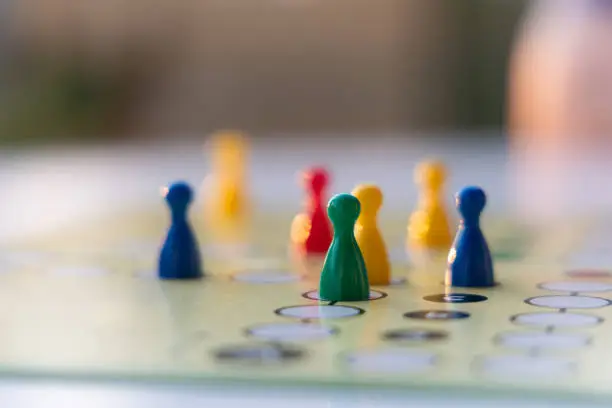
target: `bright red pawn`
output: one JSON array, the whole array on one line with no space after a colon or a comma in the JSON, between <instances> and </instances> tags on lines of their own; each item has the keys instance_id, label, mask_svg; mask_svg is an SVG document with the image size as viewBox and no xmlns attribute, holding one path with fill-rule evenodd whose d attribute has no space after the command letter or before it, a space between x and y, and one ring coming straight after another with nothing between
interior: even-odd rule
<instances>
[{"instance_id":1,"label":"bright red pawn","mask_svg":"<svg viewBox=\"0 0 612 408\"><path fill-rule=\"evenodd\" d=\"M306 255L315 254L326 254L333 237L332 227L325 208L325 199L324 194L329 182L328 172L324 168L316 167L311 169L304 174L304 185L307 190L308 197L306 211L310 226L309 232L304 244L304 251Z\"/></svg>"}]
</instances>

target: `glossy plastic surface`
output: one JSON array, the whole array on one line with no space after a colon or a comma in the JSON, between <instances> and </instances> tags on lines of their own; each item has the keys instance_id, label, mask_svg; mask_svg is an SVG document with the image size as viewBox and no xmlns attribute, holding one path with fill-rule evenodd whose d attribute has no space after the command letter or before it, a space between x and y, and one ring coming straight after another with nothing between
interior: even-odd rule
<instances>
[{"instance_id":1,"label":"glossy plastic surface","mask_svg":"<svg viewBox=\"0 0 612 408\"><path fill-rule=\"evenodd\" d=\"M459 192L456 197L456 203L461 219L455 239L448 256L448 266L446 278L446 284L450 286L467 287L490 287L495 285L492 259L488 245L480 226L480 216L486 204L486 196L483 190L478 187L466 187Z\"/></svg>"},{"instance_id":2,"label":"glossy plastic surface","mask_svg":"<svg viewBox=\"0 0 612 408\"><path fill-rule=\"evenodd\" d=\"M355 223L360 213L361 207L359 200L355 196L348 194L340 194L333 197L328 204L328 214L334 229L334 236L326 257L321 275L319 292L322 299L333 301L368 301L370 288L364 259L354 234Z\"/></svg>"},{"instance_id":3,"label":"glossy plastic surface","mask_svg":"<svg viewBox=\"0 0 612 408\"><path fill-rule=\"evenodd\" d=\"M236 243L244 240L248 229L249 217L253 205L250 199L248 188L247 172L249 148L249 140L246 134L235 131L221 131L214 134L210 143L207 147L212 172L205 179L202 190L204 194L203 198L207 231L216 237L219 241Z\"/></svg>"},{"instance_id":4,"label":"glossy plastic surface","mask_svg":"<svg viewBox=\"0 0 612 408\"><path fill-rule=\"evenodd\" d=\"M171 214L171 224L161 251L159 259L158 274L161 279L196 279L202 277L202 268L200 255L197 240L191 228L187 219L187 210L193 196L191 188L185 183L181 182L177 182L168 188L165 198L170 208Z\"/></svg>"},{"instance_id":5,"label":"glossy plastic surface","mask_svg":"<svg viewBox=\"0 0 612 408\"><path fill-rule=\"evenodd\" d=\"M321 167L314 167L304 173L303 183L307 194L306 205L304 212L297 215L294 220L292 226L292 241L300 253L307 255L325 255L332 241L332 226L324 208L325 196L325 191L329 183L329 176L327 170Z\"/></svg>"},{"instance_id":6,"label":"glossy plastic surface","mask_svg":"<svg viewBox=\"0 0 612 408\"><path fill-rule=\"evenodd\" d=\"M408 228L408 248L413 249L440 250L447 251L452 243L452 238L447 213L442 201L443 189L446 178L446 170L442 162L428 161L418 165L415 171L415 180L419 188L419 200L417 208L410 218Z\"/></svg>"},{"instance_id":7,"label":"glossy plastic surface","mask_svg":"<svg viewBox=\"0 0 612 408\"><path fill-rule=\"evenodd\" d=\"M360 185L353 190L352 194L357 197L361 204L361 212L357 220L355 228L355 236L360 249L364 258L370 285L388 285L390 282L390 265L386 246L381 233L379 229L377 219L378 213L383 203L383 195L380 189L374 185Z\"/></svg>"}]
</instances>

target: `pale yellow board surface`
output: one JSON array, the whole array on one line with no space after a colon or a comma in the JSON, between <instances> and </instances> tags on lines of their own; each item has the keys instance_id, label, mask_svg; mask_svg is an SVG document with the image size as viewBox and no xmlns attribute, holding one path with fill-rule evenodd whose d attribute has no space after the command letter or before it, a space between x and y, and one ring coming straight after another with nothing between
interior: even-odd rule
<instances>
[{"instance_id":1,"label":"pale yellow board surface","mask_svg":"<svg viewBox=\"0 0 612 408\"><path fill-rule=\"evenodd\" d=\"M483 224L493 252L499 254L495 265L499 286L490 290L454 289L453 293L481 294L489 298L485 302L457 304L429 302L423 297L447 292L443 285L444 260L417 265L398 259L405 242L405 220L395 216L380 221L392 259L392 273L395 278L407 278L407 283L377 288L388 296L369 302L335 305L361 308L365 313L350 318L302 320L274 313L279 308L300 305L312 306L307 310L323 313L316 305L327 305L301 296L316 286L309 282L253 283L232 279L232 273L292 272L286 251L291 215L255 218L260 234L252 234L254 248L246 259L234 247L229 258L224 259L197 220L193 222L204 248L203 258L210 277L198 282L161 282L154 277L157 248L165 233L167 215L162 207L88 225L53 236L4 248L0 285L0 370L8 374L187 380L234 380L267 381L275 383L412 388L456 388L470 392L505 390L557 394L612 395L612 323L612 310L605 299L612 296L612 278L573 279L564 274L569 268L563 258L577 248L584 232L576 227L528 233L515 225L491 219ZM282 334L295 334L295 324L306 325L321 334L318 325L335 330L332 336L315 339L295 338L276 342L303 351L303 357L286 363L275 360L275 347L268 345L268 359L263 362L247 364L216 359L215 352L228 347L270 343L247 334L248 330L263 324L278 324ZM599 293L578 293L579 304L602 305L588 310L569 308L563 311L526 304L526 298L570 293L540 289L537 284L557 281L590 282L605 290ZM560 327L556 324L528 327L511 321L512 316L543 312L562 314L586 321L585 326ZM385 341L382 334L391 329L423 329L447 331L448 338L436 341ZM438 321L405 318L403 314L421 310L463 311L471 315L466 319ZM495 340L506 332L537 343L541 345L510 347ZM550 344L558 342L571 347L556 349ZM603 322L591 325L587 322L601 318ZM564 298L553 302L575 302Z\"/></svg>"}]
</instances>

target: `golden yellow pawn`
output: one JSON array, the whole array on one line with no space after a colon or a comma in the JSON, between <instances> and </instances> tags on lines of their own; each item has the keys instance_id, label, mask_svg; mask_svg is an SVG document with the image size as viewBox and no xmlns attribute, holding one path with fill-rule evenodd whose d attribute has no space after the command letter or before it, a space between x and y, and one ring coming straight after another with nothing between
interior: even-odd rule
<instances>
[{"instance_id":1,"label":"golden yellow pawn","mask_svg":"<svg viewBox=\"0 0 612 408\"><path fill-rule=\"evenodd\" d=\"M383 202L383 196L381 191L377 186L371 185L360 185L354 189L352 193L361 203L361 211L355 226L355 236L362 253L365 262L370 285L388 285L390 282L390 266L387 252L385 244L377 225L377 216Z\"/></svg>"},{"instance_id":2,"label":"golden yellow pawn","mask_svg":"<svg viewBox=\"0 0 612 408\"><path fill-rule=\"evenodd\" d=\"M249 203L246 185L247 141L244 135L235 131L223 131L214 134L211 143L211 156L212 172L207 179L203 189L205 212L205 217L208 225L219 238L229 237L236 237L246 226L248 215Z\"/></svg>"},{"instance_id":3,"label":"golden yellow pawn","mask_svg":"<svg viewBox=\"0 0 612 408\"><path fill-rule=\"evenodd\" d=\"M303 245L308 238L311 226L310 221L307 214L303 213L298 213L294 218L291 225L290 235L291 239L291 244L298 247Z\"/></svg>"},{"instance_id":4,"label":"golden yellow pawn","mask_svg":"<svg viewBox=\"0 0 612 408\"><path fill-rule=\"evenodd\" d=\"M452 237L447 215L441 198L444 184L446 180L446 169L442 163L434 161L420 163L415 172L415 180L421 189L417 210L411 215L408 226L408 246L413 249L419 249L439 251L447 251L452 243Z\"/></svg>"}]
</instances>

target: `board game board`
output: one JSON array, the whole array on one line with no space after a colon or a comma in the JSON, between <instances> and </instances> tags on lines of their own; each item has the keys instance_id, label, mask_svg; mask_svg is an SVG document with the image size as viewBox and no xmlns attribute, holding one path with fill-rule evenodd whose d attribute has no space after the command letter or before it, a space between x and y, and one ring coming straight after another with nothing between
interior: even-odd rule
<instances>
[{"instance_id":1,"label":"board game board","mask_svg":"<svg viewBox=\"0 0 612 408\"><path fill-rule=\"evenodd\" d=\"M316 301L316 279L299 280L294 264L288 259L287 242L292 214L256 214L249 245L221 246L207 234L195 209L191 216L201 244L207 278L201 281L167 282L157 280L155 272L158 250L169 219L161 198L158 205L96 221L73 229L4 247L0 280L0 323L1 330L0 369L5 375L157 380L177 382L242 382L339 387L373 387L401 389L460 390L465 393L520 392L524 395L611 396L612 365L608 365L611 309L612 274L605 269L605 255L612 245L609 235L596 235L585 220L538 231L492 215L484 218L483 227L494 255L498 286L492 289L450 289L443 287L444 257L417 259L416 254L404 255L406 214L383 214L380 223L393 263L394 285L373 288L371 302L333 303ZM601 268L583 263L597 257Z\"/></svg>"}]
</instances>

